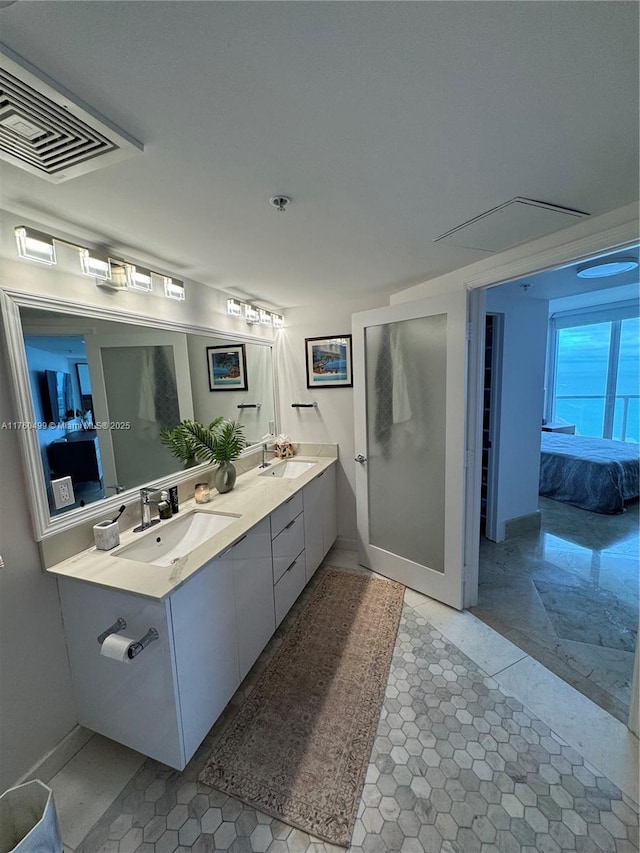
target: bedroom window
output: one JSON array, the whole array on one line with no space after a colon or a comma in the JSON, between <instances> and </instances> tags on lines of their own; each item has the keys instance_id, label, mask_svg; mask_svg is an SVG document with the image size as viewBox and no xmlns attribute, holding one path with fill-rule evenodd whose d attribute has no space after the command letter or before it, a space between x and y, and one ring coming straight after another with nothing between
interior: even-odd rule
<instances>
[{"instance_id":1,"label":"bedroom window","mask_svg":"<svg viewBox=\"0 0 640 853\"><path fill-rule=\"evenodd\" d=\"M586 313L573 313L552 317L550 323L550 357L549 361L550 393L547 405L547 418L553 421L563 421L575 425L576 433L586 436L609 438L640 444L640 319L636 316L627 316L632 309L637 315L637 306Z\"/></svg>"}]
</instances>

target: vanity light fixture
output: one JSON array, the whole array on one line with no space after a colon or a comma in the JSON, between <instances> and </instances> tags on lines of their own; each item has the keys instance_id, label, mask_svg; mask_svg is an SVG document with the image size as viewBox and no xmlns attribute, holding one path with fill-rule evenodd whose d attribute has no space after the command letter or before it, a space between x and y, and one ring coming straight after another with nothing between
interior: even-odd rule
<instances>
[{"instance_id":1,"label":"vanity light fixture","mask_svg":"<svg viewBox=\"0 0 640 853\"><path fill-rule=\"evenodd\" d=\"M612 276L638 268L638 260L632 257L621 257L623 258L611 259L603 258L577 267L576 271L577 277L588 279Z\"/></svg>"},{"instance_id":2,"label":"vanity light fixture","mask_svg":"<svg viewBox=\"0 0 640 853\"><path fill-rule=\"evenodd\" d=\"M19 258L49 265L57 264L55 243L61 243L78 251L82 274L95 279L96 285L114 290L124 290L129 289L147 293L153 291L153 278L159 279L158 292L162 292L165 297L179 301L185 301L185 287L183 282L161 273L157 273L123 260L114 259L103 251L87 248L62 238L56 237L26 226L18 226L14 228ZM238 317L241 313L241 306L238 302Z\"/></svg>"},{"instance_id":3,"label":"vanity light fixture","mask_svg":"<svg viewBox=\"0 0 640 853\"><path fill-rule=\"evenodd\" d=\"M230 297L227 301L227 311L228 315L238 318L244 316L247 323L253 325L258 324L266 326L272 326L276 328L282 328L284 324L282 315L273 313L263 308L247 303L241 302Z\"/></svg>"},{"instance_id":4,"label":"vanity light fixture","mask_svg":"<svg viewBox=\"0 0 640 853\"><path fill-rule=\"evenodd\" d=\"M184 282L168 277L164 277L164 292L166 297L172 299L179 301L185 301L185 289Z\"/></svg>"},{"instance_id":5,"label":"vanity light fixture","mask_svg":"<svg viewBox=\"0 0 640 853\"><path fill-rule=\"evenodd\" d=\"M240 317L242 314L242 304L235 299L229 298L227 301L227 311L228 315L236 317Z\"/></svg>"},{"instance_id":6,"label":"vanity light fixture","mask_svg":"<svg viewBox=\"0 0 640 853\"><path fill-rule=\"evenodd\" d=\"M253 306L249 304L245 304L244 307L245 319L248 324L258 324L260 321L260 317L258 309Z\"/></svg>"},{"instance_id":7,"label":"vanity light fixture","mask_svg":"<svg viewBox=\"0 0 640 853\"><path fill-rule=\"evenodd\" d=\"M151 271L127 263L125 266L127 281L127 285L129 289L147 293L152 291L152 282Z\"/></svg>"},{"instance_id":8,"label":"vanity light fixture","mask_svg":"<svg viewBox=\"0 0 640 853\"><path fill-rule=\"evenodd\" d=\"M39 231L23 226L15 227L15 234L19 257L48 265L55 265L57 261L53 237Z\"/></svg>"},{"instance_id":9,"label":"vanity light fixture","mask_svg":"<svg viewBox=\"0 0 640 853\"><path fill-rule=\"evenodd\" d=\"M108 256L97 251L84 248L79 249L81 268L83 274L103 281L110 281L112 276L110 260Z\"/></svg>"}]
</instances>

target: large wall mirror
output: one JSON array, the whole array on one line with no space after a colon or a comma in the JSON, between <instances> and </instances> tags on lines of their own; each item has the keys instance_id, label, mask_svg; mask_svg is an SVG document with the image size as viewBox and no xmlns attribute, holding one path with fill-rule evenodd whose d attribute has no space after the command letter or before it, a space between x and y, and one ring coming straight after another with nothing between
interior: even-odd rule
<instances>
[{"instance_id":1,"label":"large wall mirror","mask_svg":"<svg viewBox=\"0 0 640 853\"><path fill-rule=\"evenodd\" d=\"M76 523L99 516L147 483L174 483L194 475L160 443L160 428L173 426L186 418L208 423L220 416L242 422L249 447L276 431L276 398L271 341L259 340L142 318L50 300L45 297L2 293L3 311L20 421L28 426L21 430L38 538L66 529ZM223 357L217 359L221 376L213 382L211 352L222 357L228 348L231 359L239 350L242 354L242 382L233 368L225 378Z\"/></svg>"}]
</instances>

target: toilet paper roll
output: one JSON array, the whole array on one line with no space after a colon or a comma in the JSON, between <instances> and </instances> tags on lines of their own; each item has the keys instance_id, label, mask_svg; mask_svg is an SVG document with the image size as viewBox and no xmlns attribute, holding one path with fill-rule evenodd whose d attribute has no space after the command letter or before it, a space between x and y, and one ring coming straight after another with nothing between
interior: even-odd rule
<instances>
[{"instance_id":1,"label":"toilet paper roll","mask_svg":"<svg viewBox=\"0 0 640 853\"><path fill-rule=\"evenodd\" d=\"M131 659L128 656L128 650L136 641L128 637L115 633L109 635L102 644L100 655L125 663L130 663Z\"/></svg>"}]
</instances>

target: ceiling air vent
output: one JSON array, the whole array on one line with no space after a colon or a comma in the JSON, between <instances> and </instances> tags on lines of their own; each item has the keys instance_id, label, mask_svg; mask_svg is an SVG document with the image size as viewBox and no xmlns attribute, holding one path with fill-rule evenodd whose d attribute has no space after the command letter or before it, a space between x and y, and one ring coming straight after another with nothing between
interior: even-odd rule
<instances>
[{"instance_id":1,"label":"ceiling air vent","mask_svg":"<svg viewBox=\"0 0 640 853\"><path fill-rule=\"evenodd\" d=\"M4 45L0 45L0 158L14 165L51 182L58 183L98 169L129 157L144 150L142 144L108 121Z\"/></svg>"},{"instance_id":2,"label":"ceiling air vent","mask_svg":"<svg viewBox=\"0 0 640 853\"><path fill-rule=\"evenodd\" d=\"M475 249L490 252L499 252L521 243L532 240L574 224L589 215L580 211L520 197L516 197L459 225L436 238L432 241L457 247Z\"/></svg>"}]
</instances>

